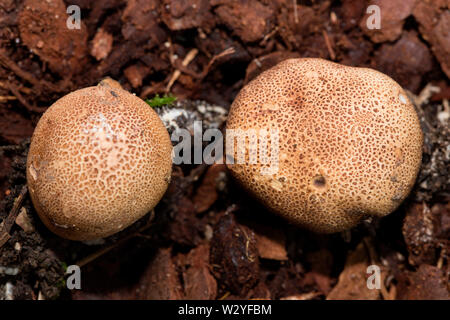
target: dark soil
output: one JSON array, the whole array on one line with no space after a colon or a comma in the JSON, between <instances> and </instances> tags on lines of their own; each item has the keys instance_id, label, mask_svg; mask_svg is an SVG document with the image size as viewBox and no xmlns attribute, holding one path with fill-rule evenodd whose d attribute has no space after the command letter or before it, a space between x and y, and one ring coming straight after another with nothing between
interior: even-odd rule
<instances>
[{"instance_id":1,"label":"dark soil","mask_svg":"<svg viewBox=\"0 0 450 320\"><path fill-rule=\"evenodd\" d=\"M356 0L346 1L236 0L70 0L0 0L0 222L0 299L244 299L449 299L450 205L450 81L450 3L445 0L428 1ZM422 169L413 192L397 211L382 219L366 220L348 233L320 235L296 228L270 213L242 191L228 175L224 165L175 165L169 190L155 211L120 233L96 243L78 243L59 238L46 229L40 221L26 192L17 210L12 210L15 201L25 189L25 165L30 136L40 116L56 100L72 90L93 85L106 76L114 77L125 88L146 99L170 91L181 102L176 106L190 111L193 119L181 119L177 125L186 126L194 119L206 119L206 125L223 126L224 113L241 87L265 69L291 57L320 57L348 65L372 67L391 76L408 90L420 116L425 139ZM65 268L72 264L81 265L83 290L67 290L65 283ZM367 30L365 10L372 2L380 6L382 15L381 30ZM366 269L369 264L380 265L383 280L381 290L367 290ZM72 3L81 7L82 21L80 31L66 28L66 7ZM222 107L218 112L199 112L202 101Z\"/></svg>"}]
</instances>

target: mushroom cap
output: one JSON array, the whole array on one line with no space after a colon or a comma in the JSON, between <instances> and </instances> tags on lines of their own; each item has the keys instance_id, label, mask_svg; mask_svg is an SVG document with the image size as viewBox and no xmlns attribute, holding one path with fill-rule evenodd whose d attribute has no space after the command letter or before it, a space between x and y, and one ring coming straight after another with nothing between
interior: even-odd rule
<instances>
[{"instance_id":1,"label":"mushroom cap","mask_svg":"<svg viewBox=\"0 0 450 320\"><path fill-rule=\"evenodd\" d=\"M227 122L227 137L229 129L249 130L276 129L279 135L278 171L274 174L262 174L261 168L271 166L260 162L254 164L250 163L248 143L244 147L245 161L241 164L227 164L233 176L269 208L294 223L316 232L331 233L350 228L369 215L384 216L395 210L410 192L418 173L421 162L423 138L418 117L404 90L391 77L371 69L345 66L321 59L303 58L286 60L261 74L242 89L232 104ZM227 158L236 158L236 150L231 154L227 154ZM269 151L272 143L269 135Z\"/></svg>"},{"instance_id":2,"label":"mushroom cap","mask_svg":"<svg viewBox=\"0 0 450 320\"><path fill-rule=\"evenodd\" d=\"M49 229L61 237L73 240L87 240L106 237L127 227L149 212L158 203L168 187L172 166L172 145L167 131L154 110L138 97L118 87L102 82L98 86L81 89L68 94L58 100L43 114L33 133L27 161L27 181L32 201L40 218Z\"/></svg>"}]
</instances>

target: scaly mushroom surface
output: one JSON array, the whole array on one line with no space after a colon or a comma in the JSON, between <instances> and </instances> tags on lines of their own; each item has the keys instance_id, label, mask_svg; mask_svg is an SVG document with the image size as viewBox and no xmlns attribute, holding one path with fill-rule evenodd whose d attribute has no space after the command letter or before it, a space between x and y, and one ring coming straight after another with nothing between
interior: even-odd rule
<instances>
[{"instance_id":1,"label":"scaly mushroom surface","mask_svg":"<svg viewBox=\"0 0 450 320\"><path fill-rule=\"evenodd\" d=\"M296 224L317 232L330 233L352 228L366 216L384 216L394 211L409 193L415 181L421 162L423 138L418 117L404 90L391 77L371 69L346 66L320 59L303 58L286 60L261 74L242 89L232 104L227 122L227 129L254 130L267 130L276 129L279 133L278 171L273 174L261 174L261 168L271 166L260 162L254 164L250 163L248 143L245 147L246 159L243 164L229 164L232 175L248 190L272 210ZM226 156L236 158L237 154L233 153Z\"/></svg>"},{"instance_id":2,"label":"scaly mushroom surface","mask_svg":"<svg viewBox=\"0 0 450 320\"><path fill-rule=\"evenodd\" d=\"M170 180L172 165L171 151L172 145L167 131L155 111L139 98L107 81L103 81L97 86L77 90L57 100L41 117L33 134L27 161L27 180L32 201L41 219L48 228L59 236L74 240L87 240L106 237L127 227L150 211L159 201L165 192Z\"/></svg>"}]
</instances>

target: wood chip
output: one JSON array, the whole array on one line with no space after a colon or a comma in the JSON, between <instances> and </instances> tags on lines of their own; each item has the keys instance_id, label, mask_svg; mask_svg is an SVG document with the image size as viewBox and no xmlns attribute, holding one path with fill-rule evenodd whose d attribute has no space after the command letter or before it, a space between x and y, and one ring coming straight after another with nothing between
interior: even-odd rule
<instances>
[{"instance_id":1,"label":"wood chip","mask_svg":"<svg viewBox=\"0 0 450 320\"><path fill-rule=\"evenodd\" d=\"M327 296L327 300L376 300L380 299L380 290L374 289L369 289L367 286L367 268L369 265L369 256L363 242L358 244L355 250L348 255L344 269L339 277L338 283Z\"/></svg>"},{"instance_id":2,"label":"wood chip","mask_svg":"<svg viewBox=\"0 0 450 320\"><path fill-rule=\"evenodd\" d=\"M27 210L23 207L22 207L15 221L15 223L21 227L26 233L30 233L34 232L35 229L30 218L27 213Z\"/></svg>"},{"instance_id":3,"label":"wood chip","mask_svg":"<svg viewBox=\"0 0 450 320\"><path fill-rule=\"evenodd\" d=\"M113 36L102 29L100 28L97 32L92 41L91 45L92 45L91 49L90 54L94 57L99 61L104 59L108 56L111 51L113 42Z\"/></svg>"}]
</instances>

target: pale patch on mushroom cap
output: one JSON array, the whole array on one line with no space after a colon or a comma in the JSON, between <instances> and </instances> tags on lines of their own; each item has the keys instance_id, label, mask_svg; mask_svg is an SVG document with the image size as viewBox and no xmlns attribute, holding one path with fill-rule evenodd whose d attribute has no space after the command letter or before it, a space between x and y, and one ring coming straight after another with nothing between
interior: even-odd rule
<instances>
[{"instance_id":1,"label":"pale patch on mushroom cap","mask_svg":"<svg viewBox=\"0 0 450 320\"><path fill-rule=\"evenodd\" d=\"M271 209L295 223L314 231L328 233L344 230L356 225L362 218L369 215L384 216L396 209L409 193L413 185L421 163L423 137L417 114L403 89L391 78L372 69L349 67L320 59L305 58L286 60L263 73L243 88L232 105L227 122L227 129L266 129L275 128L279 130L279 171L273 175L261 175L261 164L228 165L234 177Z\"/></svg>"},{"instance_id":2,"label":"pale patch on mushroom cap","mask_svg":"<svg viewBox=\"0 0 450 320\"><path fill-rule=\"evenodd\" d=\"M168 133L155 111L139 98L116 86L111 86L103 82L95 87L90 87L75 91L59 99L45 112L34 131L27 161L27 180L32 201L41 219L50 230L62 237L74 240L86 240L106 237L127 227L150 211L160 200L167 188L170 179L172 164L171 152L172 146Z\"/></svg>"}]
</instances>

